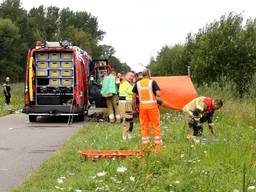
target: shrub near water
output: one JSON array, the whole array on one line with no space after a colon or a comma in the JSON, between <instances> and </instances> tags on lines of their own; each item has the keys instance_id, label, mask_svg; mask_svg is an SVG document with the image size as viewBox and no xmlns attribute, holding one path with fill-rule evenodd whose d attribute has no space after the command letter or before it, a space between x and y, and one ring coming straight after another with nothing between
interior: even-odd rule
<instances>
[{"instance_id":1,"label":"shrub near water","mask_svg":"<svg viewBox=\"0 0 256 192\"><path fill-rule=\"evenodd\" d=\"M144 156L142 159L130 158L123 160L100 160L96 161L84 160L78 153L79 150L128 149L140 149L140 136L138 123L136 122L134 133L134 138L130 141L121 141L121 125L115 124L90 122L86 122L84 128L67 142L63 148L41 166L30 178L14 191L115 191L224 191L241 190L256 186L256 148L255 141L256 137L255 124L252 124L254 119L249 116L246 120L242 117L253 112L253 107L245 101L241 103L235 101L231 101L226 103L223 110L217 112L215 118L215 124L217 128L219 137L217 141L212 140L206 126L204 129L204 135L209 139L203 143L194 143L185 139L185 132L183 116L180 112L166 112L161 114L161 129L163 136L165 147L162 154ZM235 106L245 110L234 110Z\"/></svg>"}]
</instances>

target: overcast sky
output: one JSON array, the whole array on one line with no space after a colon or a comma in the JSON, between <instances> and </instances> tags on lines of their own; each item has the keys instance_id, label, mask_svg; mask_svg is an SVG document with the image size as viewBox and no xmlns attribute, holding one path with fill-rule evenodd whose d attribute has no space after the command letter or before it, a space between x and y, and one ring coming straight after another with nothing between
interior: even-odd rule
<instances>
[{"instance_id":1,"label":"overcast sky","mask_svg":"<svg viewBox=\"0 0 256 192\"><path fill-rule=\"evenodd\" d=\"M245 18L256 18L256 3L252 0L191 0L42 0L21 0L23 7L28 10L33 7L37 7L42 4L46 6L68 7L72 10L77 11L86 11L97 17L100 27L106 34L102 43L112 45L116 51L116 56L123 62L125 62L135 70L138 71L142 69L138 64L147 65L151 57L156 56L158 51L165 45L172 45L184 42L187 34L191 32L195 33L200 28L210 22L220 18L221 15L226 14L233 11L237 13L242 13Z\"/></svg>"}]
</instances>

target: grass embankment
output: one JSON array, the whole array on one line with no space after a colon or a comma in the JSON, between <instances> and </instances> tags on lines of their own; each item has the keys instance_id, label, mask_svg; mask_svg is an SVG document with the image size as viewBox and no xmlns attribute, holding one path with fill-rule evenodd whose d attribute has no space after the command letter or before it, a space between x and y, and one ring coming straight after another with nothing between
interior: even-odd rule
<instances>
[{"instance_id":1,"label":"grass embankment","mask_svg":"<svg viewBox=\"0 0 256 192\"><path fill-rule=\"evenodd\" d=\"M130 141L121 141L121 124L86 122L84 126L77 135L73 136L59 151L48 160L43 163L21 186L14 190L15 192L46 191L72 191L76 192L85 191L165 191L221 191L225 192L230 191L241 191L249 189L253 189L256 184L256 133L253 103L247 102L234 102L228 101L222 111L217 112L215 122L219 136L217 142L194 143L185 139L185 133L182 113L174 112L166 112L161 115L161 126L165 147L162 155L152 155L146 156L139 160L135 158L131 158L123 160L103 160L95 161L85 160L79 155L78 151L88 149L140 149L140 143L139 124L135 123L134 138ZM209 132L205 126L204 134L209 137Z\"/></svg>"},{"instance_id":2,"label":"grass embankment","mask_svg":"<svg viewBox=\"0 0 256 192\"><path fill-rule=\"evenodd\" d=\"M9 109L6 107L5 102L5 98L3 93L3 89L1 86L0 101L0 116L1 116L12 113L13 112L19 110L23 107L24 103L24 83L14 83L16 84L11 84L11 95L12 95Z\"/></svg>"}]
</instances>

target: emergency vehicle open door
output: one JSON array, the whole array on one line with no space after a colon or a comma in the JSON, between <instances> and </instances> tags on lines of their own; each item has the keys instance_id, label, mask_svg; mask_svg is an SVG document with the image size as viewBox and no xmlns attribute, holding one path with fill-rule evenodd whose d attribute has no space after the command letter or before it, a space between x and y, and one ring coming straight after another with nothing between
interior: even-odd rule
<instances>
[{"instance_id":1,"label":"emergency vehicle open door","mask_svg":"<svg viewBox=\"0 0 256 192\"><path fill-rule=\"evenodd\" d=\"M90 72L89 95L89 99L90 103L92 103L94 102L96 107L99 108L105 108L107 107L106 102L106 98L101 95L100 93L103 80L105 76L111 73L111 67L108 63L108 60L102 59L104 60L94 60L93 63L93 67Z\"/></svg>"}]
</instances>

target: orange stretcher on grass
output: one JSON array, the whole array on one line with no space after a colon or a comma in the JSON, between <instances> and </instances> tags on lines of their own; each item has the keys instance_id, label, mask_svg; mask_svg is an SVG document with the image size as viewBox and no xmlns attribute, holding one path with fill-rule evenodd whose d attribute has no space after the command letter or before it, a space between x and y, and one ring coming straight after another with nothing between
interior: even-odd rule
<instances>
[{"instance_id":1,"label":"orange stretcher on grass","mask_svg":"<svg viewBox=\"0 0 256 192\"><path fill-rule=\"evenodd\" d=\"M95 160L98 159L123 159L127 157L131 157L133 156L137 158L141 158L144 154L144 151L140 150L84 150L79 152L81 153L80 154L84 156L85 159Z\"/></svg>"}]
</instances>

